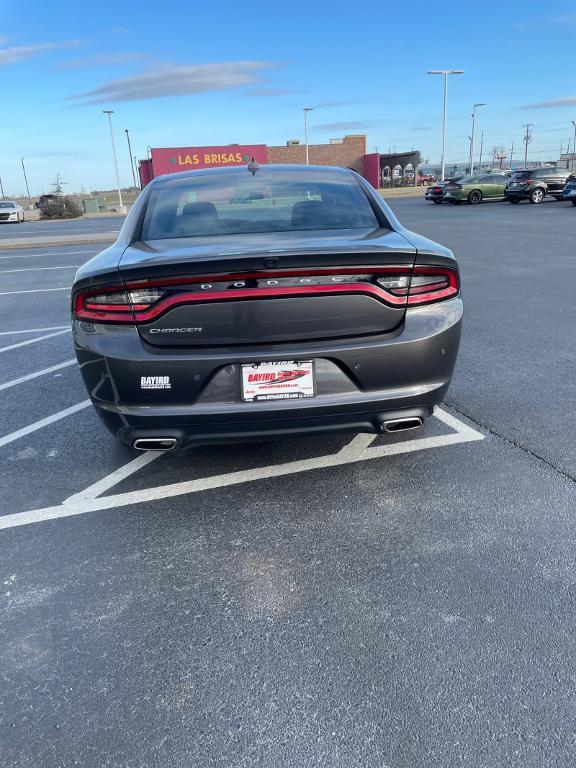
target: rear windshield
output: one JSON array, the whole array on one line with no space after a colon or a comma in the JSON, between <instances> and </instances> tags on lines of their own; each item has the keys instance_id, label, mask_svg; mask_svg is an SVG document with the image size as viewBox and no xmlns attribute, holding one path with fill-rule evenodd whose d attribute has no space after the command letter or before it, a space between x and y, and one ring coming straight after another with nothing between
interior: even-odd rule
<instances>
[{"instance_id":1,"label":"rear windshield","mask_svg":"<svg viewBox=\"0 0 576 768\"><path fill-rule=\"evenodd\" d=\"M351 174L329 172L299 171L258 172L254 175L244 168L238 172L173 179L158 183L152 191L145 214L141 240L200 237L249 233L286 232L308 230L375 229L380 225L365 193Z\"/></svg>"},{"instance_id":2,"label":"rear windshield","mask_svg":"<svg viewBox=\"0 0 576 768\"><path fill-rule=\"evenodd\" d=\"M0 201L0 208L6 209L7 208L15 208L15 203L13 202L4 202Z\"/></svg>"}]
</instances>

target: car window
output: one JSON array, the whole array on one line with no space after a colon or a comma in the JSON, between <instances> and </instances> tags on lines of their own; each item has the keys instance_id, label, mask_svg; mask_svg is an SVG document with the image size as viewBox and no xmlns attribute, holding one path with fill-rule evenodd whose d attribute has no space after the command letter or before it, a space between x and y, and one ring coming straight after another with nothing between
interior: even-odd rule
<instances>
[{"instance_id":1,"label":"car window","mask_svg":"<svg viewBox=\"0 0 576 768\"><path fill-rule=\"evenodd\" d=\"M308 230L377 229L380 225L366 195L354 177L346 173L298 171L267 171L253 175L244 168L240 171L214 175L201 174L180 179L169 179L156 184L152 190L145 214L141 238L145 240Z\"/></svg>"}]
</instances>

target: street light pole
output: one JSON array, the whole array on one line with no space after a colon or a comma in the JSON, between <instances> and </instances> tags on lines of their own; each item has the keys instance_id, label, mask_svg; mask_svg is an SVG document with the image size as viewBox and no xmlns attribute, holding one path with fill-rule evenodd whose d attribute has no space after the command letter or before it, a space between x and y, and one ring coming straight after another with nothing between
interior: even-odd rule
<instances>
[{"instance_id":1,"label":"street light pole","mask_svg":"<svg viewBox=\"0 0 576 768\"><path fill-rule=\"evenodd\" d=\"M123 203L122 198L120 181L114 137L112 125L112 120L111 115L113 114L113 110L103 110L103 114L107 114L109 123L109 127L112 149L115 171L118 192L119 204L118 213L125 213L126 209Z\"/></svg>"},{"instance_id":2,"label":"street light pole","mask_svg":"<svg viewBox=\"0 0 576 768\"><path fill-rule=\"evenodd\" d=\"M136 176L132 159L132 153L130 141L129 133L128 129L125 129L125 133L126 135L129 152L130 165L132 173L134 185L135 189L137 187L136 180Z\"/></svg>"},{"instance_id":3,"label":"street light pole","mask_svg":"<svg viewBox=\"0 0 576 768\"><path fill-rule=\"evenodd\" d=\"M576 121L572 120L572 124L574 128L574 137L572 151L572 169L571 167L572 172L576 171Z\"/></svg>"},{"instance_id":4,"label":"street light pole","mask_svg":"<svg viewBox=\"0 0 576 768\"><path fill-rule=\"evenodd\" d=\"M32 201L30 193L29 188L24 162L25 158L23 157L22 156L21 161L26 188L29 201L29 207L31 211L33 208Z\"/></svg>"},{"instance_id":5,"label":"street light pole","mask_svg":"<svg viewBox=\"0 0 576 768\"><path fill-rule=\"evenodd\" d=\"M137 178L138 179L137 184L138 188L142 189L140 178L139 170L138 167L138 163L136 155L134 155L133 158L134 167Z\"/></svg>"},{"instance_id":6,"label":"street light pole","mask_svg":"<svg viewBox=\"0 0 576 768\"><path fill-rule=\"evenodd\" d=\"M445 177L445 151L446 139L447 117L447 106L448 84L448 75L463 74L463 70L453 70L429 70L427 74L439 74L444 76L444 88L443 111L442 147L441 164L441 180L444 181Z\"/></svg>"},{"instance_id":7,"label":"street light pole","mask_svg":"<svg viewBox=\"0 0 576 768\"><path fill-rule=\"evenodd\" d=\"M470 148L469 171L470 175L473 175L474 163L474 142L475 130L476 108L487 105L485 103L476 103L473 105L472 122L472 131L470 139Z\"/></svg>"},{"instance_id":8,"label":"street light pole","mask_svg":"<svg viewBox=\"0 0 576 768\"><path fill-rule=\"evenodd\" d=\"M305 161L307 166L309 163L309 148L308 144L307 123L307 112L313 111L314 107L303 107L304 117L304 123L305 145Z\"/></svg>"}]
</instances>

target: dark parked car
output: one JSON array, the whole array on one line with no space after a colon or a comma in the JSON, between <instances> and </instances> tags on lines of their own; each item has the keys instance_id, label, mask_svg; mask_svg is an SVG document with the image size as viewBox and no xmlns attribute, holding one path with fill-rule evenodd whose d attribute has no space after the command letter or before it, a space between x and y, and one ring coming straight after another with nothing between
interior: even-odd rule
<instances>
[{"instance_id":1,"label":"dark parked car","mask_svg":"<svg viewBox=\"0 0 576 768\"><path fill-rule=\"evenodd\" d=\"M143 450L164 450L207 442L245 440L347 430L378 433L417 428L444 397L452 376L460 339L462 308L458 267L451 251L402 227L376 191L353 171L337 168L251 164L246 168L217 168L157 177L142 191L125 222L116 243L79 268L72 291L73 333L77 357L88 393L106 426L124 443Z\"/></svg>"},{"instance_id":2,"label":"dark parked car","mask_svg":"<svg viewBox=\"0 0 576 768\"><path fill-rule=\"evenodd\" d=\"M576 206L576 174L571 174L568 178L565 186L563 192L562 199L571 201L574 206Z\"/></svg>"},{"instance_id":3,"label":"dark parked car","mask_svg":"<svg viewBox=\"0 0 576 768\"><path fill-rule=\"evenodd\" d=\"M527 199L534 204L540 204L546 196L552 196L561 201L564 187L569 174L567 169L548 167L544 167L516 172L510 181L505 192L506 198L512 203L517 203L521 200Z\"/></svg>"},{"instance_id":4,"label":"dark parked car","mask_svg":"<svg viewBox=\"0 0 576 768\"><path fill-rule=\"evenodd\" d=\"M438 182L433 185L428 187L425 194L425 199L433 202L439 204L443 202L444 189L449 185L457 182L463 177L458 176L453 178Z\"/></svg>"}]
</instances>

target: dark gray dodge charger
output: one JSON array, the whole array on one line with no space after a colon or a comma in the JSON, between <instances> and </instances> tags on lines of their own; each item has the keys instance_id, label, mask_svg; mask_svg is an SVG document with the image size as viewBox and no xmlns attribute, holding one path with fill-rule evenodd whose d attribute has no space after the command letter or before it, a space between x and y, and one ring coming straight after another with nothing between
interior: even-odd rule
<instances>
[{"instance_id":1,"label":"dark gray dodge charger","mask_svg":"<svg viewBox=\"0 0 576 768\"><path fill-rule=\"evenodd\" d=\"M79 268L72 291L73 332L77 357L89 395L105 425L121 442L142 450L165 450L218 441L229 442L345 430L384 433L419 427L445 395L455 364L461 331L462 307L458 267L451 251L402 227L386 204L364 179L346 168L250 164L246 167L222 168L160 176L144 189L130 212L115 243Z\"/></svg>"}]
</instances>

